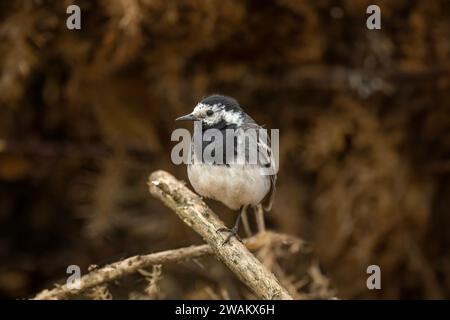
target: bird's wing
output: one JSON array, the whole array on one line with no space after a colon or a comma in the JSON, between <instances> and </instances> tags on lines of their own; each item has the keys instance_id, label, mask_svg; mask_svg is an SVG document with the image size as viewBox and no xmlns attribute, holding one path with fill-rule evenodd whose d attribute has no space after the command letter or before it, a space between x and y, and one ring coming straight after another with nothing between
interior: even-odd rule
<instances>
[{"instance_id":1,"label":"bird's wing","mask_svg":"<svg viewBox=\"0 0 450 320\"><path fill-rule=\"evenodd\" d=\"M255 135L249 135L250 139L249 144L245 143L246 157L248 160L250 152L249 148L252 144L257 146L258 164L264 170L269 173L274 172L273 174L266 174L269 176L271 185L268 195L262 201L264 211L270 211L274 201L275 194L276 188L276 184L277 176L274 169L276 166L275 159L272 152L271 148L271 144L270 137L266 134L262 135L260 130L262 127L255 123L245 123L241 128L245 131L249 129L254 129L258 133Z\"/></svg>"},{"instance_id":2,"label":"bird's wing","mask_svg":"<svg viewBox=\"0 0 450 320\"><path fill-rule=\"evenodd\" d=\"M274 156L270 146L271 144L270 139L267 135L267 138L258 140L258 154L261 155L264 162L262 165L268 169L272 169L276 166ZM271 187L268 194L263 201L263 209L266 211L270 211L272 207L274 201L276 190L276 184L277 176L274 172L274 174L269 175L271 184Z\"/></svg>"}]
</instances>

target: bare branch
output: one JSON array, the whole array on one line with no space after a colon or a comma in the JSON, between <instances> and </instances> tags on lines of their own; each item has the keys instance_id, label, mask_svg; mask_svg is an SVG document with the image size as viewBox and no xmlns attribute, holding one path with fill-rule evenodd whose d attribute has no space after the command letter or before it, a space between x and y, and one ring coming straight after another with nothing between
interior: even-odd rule
<instances>
[{"instance_id":1,"label":"bare branch","mask_svg":"<svg viewBox=\"0 0 450 320\"><path fill-rule=\"evenodd\" d=\"M256 251L266 246L277 243L290 244L297 243L299 240L286 235L269 232L264 232L243 241L245 245L233 238L229 244L223 245L224 236L215 231L224 225L198 196L185 187L182 183L166 172L159 171L152 174L149 182L150 192L175 211L179 217L201 235L208 244L193 246L144 255L135 256L107 265L102 268L96 269L81 277L78 289L69 289L66 284L57 286L49 290L44 290L36 295L33 299L64 299L69 297L137 272L141 269L156 265L193 259L214 254L230 268L258 297L266 299L292 299L285 289L281 287L274 275L265 268L248 250Z\"/></svg>"},{"instance_id":2,"label":"bare branch","mask_svg":"<svg viewBox=\"0 0 450 320\"><path fill-rule=\"evenodd\" d=\"M65 285L61 285L49 290L45 290L36 295L34 299L38 300L55 299L64 299L79 294L88 289L96 287L104 283L110 282L131 274L136 273L141 269L160 264L164 264L174 262L179 262L204 256L211 255L213 252L210 246L206 245L193 246L144 255L134 256L111 264L99 269L95 269L81 278L79 289L70 289ZM279 243L292 244L298 240L285 235L267 232L245 240L246 246L253 251L275 243Z\"/></svg>"},{"instance_id":3,"label":"bare branch","mask_svg":"<svg viewBox=\"0 0 450 320\"><path fill-rule=\"evenodd\" d=\"M225 226L205 203L195 194L191 191L181 182L168 173L163 171L157 171L150 175L149 184L150 193L161 200L179 216L181 220L199 234L210 246L214 254L245 284L261 299L292 299L288 292L279 283L273 274L265 267L261 263L255 256L251 254L243 244L234 238L230 239L229 243L223 244L225 238L223 234L216 232L220 228Z\"/></svg>"}]
</instances>

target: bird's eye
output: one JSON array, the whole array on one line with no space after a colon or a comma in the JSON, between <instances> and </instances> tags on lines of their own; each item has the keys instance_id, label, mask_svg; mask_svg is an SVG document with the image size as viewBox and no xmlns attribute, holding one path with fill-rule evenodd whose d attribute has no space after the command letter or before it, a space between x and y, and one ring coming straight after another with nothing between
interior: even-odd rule
<instances>
[{"instance_id":1,"label":"bird's eye","mask_svg":"<svg viewBox=\"0 0 450 320\"><path fill-rule=\"evenodd\" d=\"M212 116L214 113L214 111L212 110L207 110L206 113L207 116Z\"/></svg>"}]
</instances>

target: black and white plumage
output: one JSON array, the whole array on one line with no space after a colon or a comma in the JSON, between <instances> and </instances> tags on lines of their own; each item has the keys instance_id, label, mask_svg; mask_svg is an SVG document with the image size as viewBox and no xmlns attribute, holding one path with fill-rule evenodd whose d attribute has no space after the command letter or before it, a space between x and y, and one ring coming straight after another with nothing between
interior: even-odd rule
<instances>
[{"instance_id":1,"label":"black and white plumage","mask_svg":"<svg viewBox=\"0 0 450 320\"><path fill-rule=\"evenodd\" d=\"M263 203L265 210L270 210L275 190L276 174L268 174L266 169L274 165L268 139L261 139L258 130L262 128L248 115L242 109L236 100L230 97L219 95L212 95L202 100L197 104L192 113L177 119L178 120L186 120L201 121L203 134L207 129L218 129L222 133L223 141L223 161L219 164L198 155L195 148L191 147L192 161L188 166L188 177L195 191L203 197L210 198L221 202L233 210L241 210L235 225L230 231L230 236L236 235L242 212L249 206L254 207ZM249 163L251 147L257 149L258 161ZM236 135L235 139L226 139L226 129L233 129ZM202 140L202 151L206 148L211 141ZM238 147L243 147L245 154L238 158ZM226 150L231 150L232 154L227 157ZM229 143L233 144L230 149L225 148ZM229 158L235 160L230 162Z\"/></svg>"}]
</instances>

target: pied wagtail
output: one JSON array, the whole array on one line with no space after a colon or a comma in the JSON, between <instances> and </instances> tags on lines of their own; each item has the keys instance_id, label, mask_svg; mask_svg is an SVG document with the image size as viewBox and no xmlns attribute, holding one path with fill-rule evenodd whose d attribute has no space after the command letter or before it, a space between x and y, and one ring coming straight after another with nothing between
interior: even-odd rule
<instances>
[{"instance_id":1,"label":"pied wagtail","mask_svg":"<svg viewBox=\"0 0 450 320\"><path fill-rule=\"evenodd\" d=\"M232 229L222 228L217 231L225 231L230 232L224 243L227 243L232 236L239 238L237 234L241 216L248 206L255 207L262 204L265 211L270 210L274 198L276 177L275 173L268 173L262 169L270 167L274 162L267 137L263 141L259 134L245 138L245 133L262 129L250 116L246 114L235 99L221 95L212 95L200 101L195 107L192 113L178 118L175 120L183 120L200 121L202 130L201 147L202 153L211 141L205 141L204 136L206 129L218 129L222 135L224 144L223 161L219 164L214 161L205 159L202 155L198 155L194 146L194 137L191 144L191 162L187 165L188 177L195 191L203 197L210 198L221 202L233 210L241 209ZM237 148L241 143L245 143L245 160L239 162ZM257 162L250 161L250 148L256 148L258 156ZM236 137L232 139L227 139L226 130L235 132ZM231 149L232 155L227 155L225 150L231 150L224 146L234 143Z\"/></svg>"}]
</instances>

